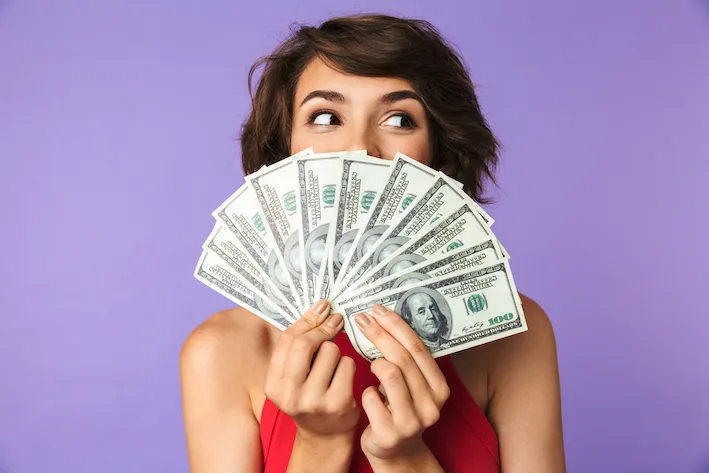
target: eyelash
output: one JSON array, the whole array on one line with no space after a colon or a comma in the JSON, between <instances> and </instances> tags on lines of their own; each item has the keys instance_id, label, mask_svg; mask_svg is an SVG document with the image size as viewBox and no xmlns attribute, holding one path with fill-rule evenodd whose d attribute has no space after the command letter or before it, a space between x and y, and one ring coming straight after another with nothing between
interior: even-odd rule
<instances>
[{"instance_id":1,"label":"eyelash","mask_svg":"<svg viewBox=\"0 0 709 473\"><path fill-rule=\"evenodd\" d=\"M326 113L334 115L339 117L335 111L324 109L320 109L312 113L308 118L307 123L310 125L314 125L314 121L317 116L321 114ZM408 127L399 127L406 129L414 129L418 127L416 122L409 114L401 112L401 113L392 114L389 118L397 116L405 118L412 124ZM331 126L329 125L316 125L319 126Z\"/></svg>"}]
</instances>

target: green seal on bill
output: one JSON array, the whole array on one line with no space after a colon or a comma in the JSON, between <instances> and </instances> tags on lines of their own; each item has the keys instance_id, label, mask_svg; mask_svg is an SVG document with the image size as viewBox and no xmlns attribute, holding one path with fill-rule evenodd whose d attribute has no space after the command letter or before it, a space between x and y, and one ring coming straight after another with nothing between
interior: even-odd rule
<instances>
[{"instance_id":1,"label":"green seal on bill","mask_svg":"<svg viewBox=\"0 0 709 473\"><path fill-rule=\"evenodd\" d=\"M452 242L446 247L446 251L448 252L460 247L464 245L463 244L460 240L456 240Z\"/></svg>"},{"instance_id":2,"label":"green seal on bill","mask_svg":"<svg viewBox=\"0 0 709 473\"><path fill-rule=\"evenodd\" d=\"M361 204L362 208L366 211L368 211L372 204L375 198L376 194L376 192L372 191L365 191L362 196L361 200Z\"/></svg>"},{"instance_id":3,"label":"green seal on bill","mask_svg":"<svg viewBox=\"0 0 709 473\"><path fill-rule=\"evenodd\" d=\"M252 219L252 222L255 228L260 232L261 232L265 231L265 227L262 219L260 213L255 213Z\"/></svg>"},{"instance_id":4,"label":"green seal on bill","mask_svg":"<svg viewBox=\"0 0 709 473\"><path fill-rule=\"evenodd\" d=\"M335 195L336 191L335 186L331 185L330 185L323 187L322 196L323 202L328 205L334 205L335 199Z\"/></svg>"},{"instance_id":5,"label":"green seal on bill","mask_svg":"<svg viewBox=\"0 0 709 473\"><path fill-rule=\"evenodd\" d=\"M474 313L480 312L486 308L486 303L485 299L482 295L478 294L474 294L467 298L466 304L469 310Z\"/></svg>"},{"instance_id":6,"label":"green seal on bill","mask_svg":"<svg viewBox=\"0 0 709 473\"><path fill-rule=\"evenodd\" d=\"M296 196L294 191L290 191L292 192L287 193L283 198L284 205L287 210L293 213L296 209Z\"/></svg>"}]
</instances>

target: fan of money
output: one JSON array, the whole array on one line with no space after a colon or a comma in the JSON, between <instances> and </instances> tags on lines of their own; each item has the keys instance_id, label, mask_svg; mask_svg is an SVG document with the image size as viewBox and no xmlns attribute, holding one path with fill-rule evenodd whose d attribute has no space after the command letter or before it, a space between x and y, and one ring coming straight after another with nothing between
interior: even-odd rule
<instances>
[{"instance_id":1,"label":"fan of money","mask_svg":"<svg viewBox=\"0 0 709 473\"><path fill-rule=\"evenodd\" d=\"M333 310L344 315L345 330L357 352L371 361L382 355L359 330L352 317L380 303L401 315L423 340L434 358L526 331L528 327L509 265L509 256L491 230L494 220L462 190L463 184L400 153L392 160L373 158L364 151L316 153L310 148L246 176L245 183L212 213L217 222L205 242L194 275L199 281L283 331L320 298L329 300Z\"/></svg>"}]
</instances>

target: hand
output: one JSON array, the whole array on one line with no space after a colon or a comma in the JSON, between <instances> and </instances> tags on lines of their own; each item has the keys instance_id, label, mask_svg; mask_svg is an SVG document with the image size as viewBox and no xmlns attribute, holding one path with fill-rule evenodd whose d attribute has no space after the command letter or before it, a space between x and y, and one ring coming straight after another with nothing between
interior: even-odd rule
<instances>
[{"instance_id":1,"label":"hand","mask_svg":"<svg viewBox=\"0 0 709 473\"><path fill-rule=\"evenodd\" d=\"M309 440L330 440L340 438L351 443L359 417L359 409L353 395L355 364L351 358L341 355L338 346L330 340L343 328L343 318L341 314L328 315L330 307L324 299L312 306L304 315L281 334L270 361L264 388L266 396L281 410L292 418L297 425L299 437Z\"/></svg>"},{"instance_id":2,"label":"hand","mask_svg":"<svg viewBox=\"0 0 709 473\"><path fill-rule=\"evenodd\" d=\"M370 423L361 436L362 449L371 462L384 462L397 461L403 458L422 458L428 450L422 439L422 433L439 420L441 408L451 394L444 375L416 332L396 313L380 305L374 305L372 314L359 314L354 318L364 336L374 344L383 356L371 362L371 370L381 383L379 389L386 399L381 398L377 388L372 386L363 391L362 404Z\"/></svg>"}]
</instances>

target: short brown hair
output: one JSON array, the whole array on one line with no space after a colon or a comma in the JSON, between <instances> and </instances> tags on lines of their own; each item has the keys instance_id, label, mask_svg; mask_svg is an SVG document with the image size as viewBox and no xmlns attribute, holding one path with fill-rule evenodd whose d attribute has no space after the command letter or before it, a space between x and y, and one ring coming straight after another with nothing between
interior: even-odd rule
<instances>
[{"instance_id":1,"label":"short brown hair","mask_svg":"<svg viewBox=\"0 0 709 473\"><path fill-rule=\"evenodd\" d=\"M499 145L480 109L473 85L461 58L429 22L374 14L333 18L316 27L306 26L291 29L291 35L276 48L274 52L257 60L250 69L248 80L252 109L241 130L242 165L246 175L254 172L264 165L270 165L290 155L290 139L294 96L298 80L305 67L316 57L342 73L371 77L393 77L407 80L422 98L431 129L432 143L432 167L463 183L465 192L480 203L489 202L483 196L485 179L495 183L493 172L497 164ZM256 92L252 94L252 82L255 71L265 64Z\"/></svg>"}]
</instances>

